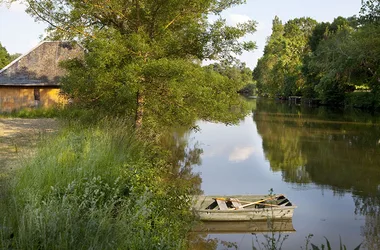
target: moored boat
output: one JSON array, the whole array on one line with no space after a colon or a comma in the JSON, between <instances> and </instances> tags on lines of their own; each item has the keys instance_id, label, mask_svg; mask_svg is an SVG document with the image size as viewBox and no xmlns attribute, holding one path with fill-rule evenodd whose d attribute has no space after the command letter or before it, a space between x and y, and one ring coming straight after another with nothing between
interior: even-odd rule
<instances>
[{"instance_id":1,"label":"moored boat","mask_svg":"<svg viewBox=\"0 0 380 250\"><path fill-rule=\"evenodd\" d=\"M281 195L241 195L219 196L198 196L194 203L193 209L196 215L202 221L249 221L273 219L291 219L295 208L296 208L285 195L279 194Z\"/></svg>"}]
</instances>

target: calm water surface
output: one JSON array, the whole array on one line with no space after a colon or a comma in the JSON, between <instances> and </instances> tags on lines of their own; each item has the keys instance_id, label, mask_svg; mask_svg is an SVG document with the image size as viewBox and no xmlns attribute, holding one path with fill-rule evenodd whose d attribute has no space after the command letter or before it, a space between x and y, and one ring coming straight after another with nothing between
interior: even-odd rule
<instances>
[{"instance_id":1,"label":"calm water surface","mask_svg":"<svg viewBox=\"0 0 380 250\"><path fill-rule=\"evenodd\" d=\"M380 124L375 116L357 111L345 111L295 106L267 101L257 100L252 113L235 126L205 122L197 122L201 130L190 135L190 142L199 144L203 151L201 165L193 168L194 173L199 173L202 180L201 188L206 195L259 194L267 194L271 188L276 193L285 193L297 207L292 222L296 232L288 234L288 238L284 241L282 249L305 249L306 237L313 233L312 243L319 246L325 242L324 236L328 238L334 249L339 249L339 238L351 250L363 241L362 249L380 249ZM256 240L263 241L263 235L247 234L202 235L206 240L216 238L220 241L235 242L239 249L252 249L252 245L259 247ZM220 244L218 248L222 249L226 247Z\"/></svg>"}]
</instances>

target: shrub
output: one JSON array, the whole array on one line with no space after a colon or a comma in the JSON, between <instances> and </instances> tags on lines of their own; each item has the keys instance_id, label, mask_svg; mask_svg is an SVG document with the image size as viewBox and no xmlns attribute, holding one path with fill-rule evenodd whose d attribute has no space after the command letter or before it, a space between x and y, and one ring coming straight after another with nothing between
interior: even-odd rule
<instances>
[{"instance_id":1,"label":"shrub","mask_svg":"<svg viewBox=\"0 0 380 250\"><path fill-rule=\"evenodd\" d=\"M373 99L374 101L374 95L370 92L353 92L351 93L347 93L346 95L345 102L347 106L351 106L359 108L368 109L372 109L374 108L374 104Z\"/></svg>"}]
</instances>

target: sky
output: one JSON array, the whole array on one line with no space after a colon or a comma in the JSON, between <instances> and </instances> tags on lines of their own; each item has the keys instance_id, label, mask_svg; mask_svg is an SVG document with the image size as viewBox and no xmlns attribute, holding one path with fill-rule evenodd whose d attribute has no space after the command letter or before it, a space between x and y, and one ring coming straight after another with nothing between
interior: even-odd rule
<instances>
[{"instance_id":1,"label":"sky","mask_svg":"<svg viewBox=\"0 0 380 250\"><path fill-rule=\"evenodd\" d=\"M243 39L255 41L257 45L257 49L252 52L245 52L239 59L244 62L252 69L255 67L258 59L262 56L267 37L271 34L272 19L277 15L284 23L289 20L302 17L310 17L320 22L332 22L335 17L341 16L346 17L358 15L361 4L361 0L247 0L246 4L234 7L224 12L223 15L229 24L234 24L248 20L253 20L257 22L257 31L252 35L247 36ZM10 54L17 53L25 53L29 51L38 44L43 36L47 24L35 22L34 19L24 12L25 6L15 3L10 6L0 5L0 43L7 49Z\"/></svg>"}]
</instances>

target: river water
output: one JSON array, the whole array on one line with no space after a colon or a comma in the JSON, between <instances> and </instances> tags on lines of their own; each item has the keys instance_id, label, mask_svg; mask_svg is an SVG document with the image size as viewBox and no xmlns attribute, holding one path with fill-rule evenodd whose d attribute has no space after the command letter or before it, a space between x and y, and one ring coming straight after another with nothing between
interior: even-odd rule
<instances>
[{"instance_id":1,"label":"river water","mask_svg":"<svg viewBox=\"0 0 380 250\"><path fill-rule=\"evenodd\" d=\"M189 136L190 143L197 144L203 149L200 165L193 168L193 172L201 176L201 188L206 195L267 194L271 188L276 193L284 193L297 206L293 218L293 225L296 232L288 233L284 232L277 235L284 239L281 249L305 249L306 237L312 233L311 243L319 246L326 243L325 236L334 249L339 249L340 240L350 250L362 243L362 249L380 249L380 124L378 116L355 110L333 110L323 107L315 108L291 105L265 100L250 100L254 110L237 125L229 125L200 121L196 124L200 127L200 132L192 132ZM217 248L225 250L226 246L220 242L230 242L239 249L266 249L269 245L262 234L240 233L236 234L201 234L204 240L216 239L219 243Z\"/></svg>"}]
</instances>

